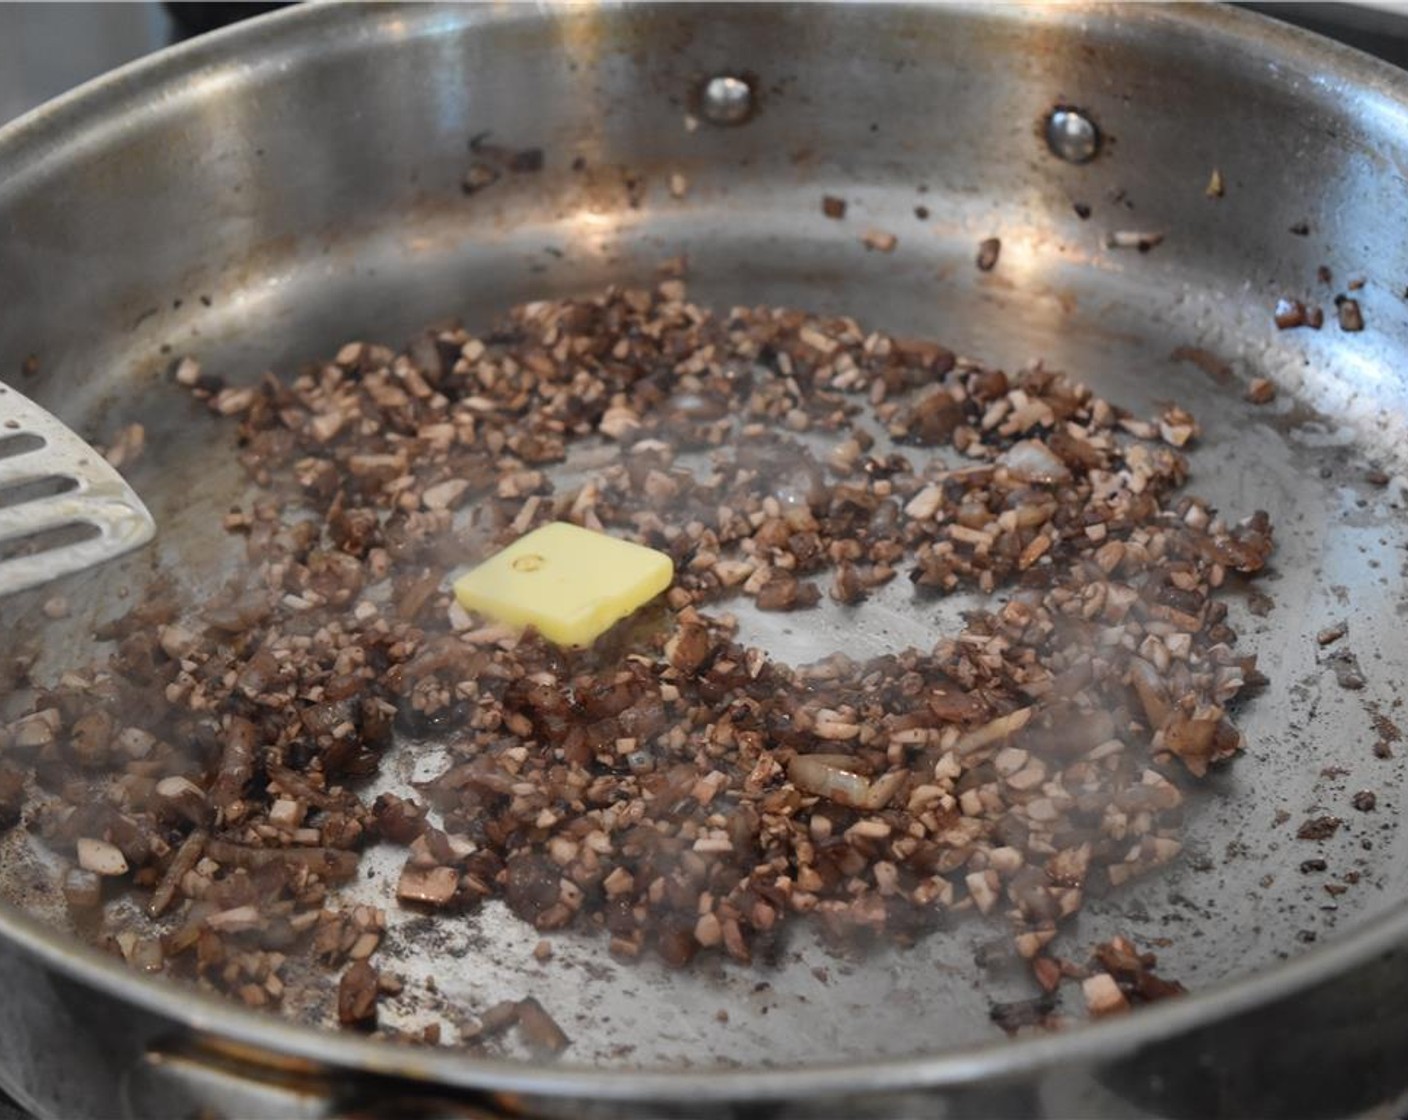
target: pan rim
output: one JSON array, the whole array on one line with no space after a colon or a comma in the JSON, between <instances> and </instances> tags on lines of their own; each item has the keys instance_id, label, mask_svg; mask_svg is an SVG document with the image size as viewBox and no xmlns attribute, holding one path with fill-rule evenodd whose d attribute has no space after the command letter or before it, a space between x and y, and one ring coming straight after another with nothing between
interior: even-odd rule
<instances>
[{"instance_id":1,"label":"pan rim","mask_svg":"<svg viewBox=\"0 0 1408 1120\"><path fill-rule=\"evenodd\" d=\"M844 1093L938 1089L1083 1061L1098 1065L1158 1041L1301 992L1408 942L1408 905L1400 904L1355 929L1281 964L1145 1009L1131 1017L1088 1023L1069 1031L1011 1041L994 1039L927 1056L748 1069L668 1070L579 1067L535 1067L521 1062L399 1046L299 1023L241 1007L232 1000L133 972L119 960L45 925L0 899L0 937L61 974L196 1032L332 1066L458 1088L546 1096L576 1095L612 1101L769 1099L829 1096ZM378 3L369 5L319 4L273 12L153 54L92 80L0 128L0 166L28 166L22 161L60 155L85 133L118 123L127 109L150 101L158 91L178 97L182 87L236 64L248 72L268 64L306 38L368 34L393 14L423 33L433 33L433 19L470 23L538 18L542 6L452 6L448 9ZM944 5L990 20L1078 21L1117 15L1132 26L1142 22L1208 39L1292 69L1326 93L1341 85L1408 118L1408 76L1375 58L1253 13L1199 3L1151 7L1101 4L991 6L976 2ZM0 193L16 189L18 174Z\"/></svg>"}]
</instances>

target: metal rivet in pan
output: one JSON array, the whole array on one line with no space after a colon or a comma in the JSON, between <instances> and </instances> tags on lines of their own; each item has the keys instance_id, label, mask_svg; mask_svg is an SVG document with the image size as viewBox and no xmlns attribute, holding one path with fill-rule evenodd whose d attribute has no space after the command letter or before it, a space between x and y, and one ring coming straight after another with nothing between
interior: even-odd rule
<instances>
[{"instance_id":1,"label":"metal rivet in pan","mask_svg":"<svg viewBox=\"0 0 1408 1120\"><path fill-rule=\"evenodd\" d=\"M1077 164L1085 163L1097 156L1101 143L1100 131L1092 119L1079 109L1067 106L1057 106L1047 117L1045 133L1047 143L1051 151L1060 159Z\"/></svg>"},{"instance_id":2,"label":"metal rivet in pan","mask_svg":"<svg viewBox=\"0 0 1408 1120\"><path fill-rule=\"evenodd\" d=\"M717 75L707 80L703 86L700 95L700 113L709 122L718 125L737 125L747 120L753 114L755 97L752 86L743 78L731 75Z\"/></svg>"}]
</instances>

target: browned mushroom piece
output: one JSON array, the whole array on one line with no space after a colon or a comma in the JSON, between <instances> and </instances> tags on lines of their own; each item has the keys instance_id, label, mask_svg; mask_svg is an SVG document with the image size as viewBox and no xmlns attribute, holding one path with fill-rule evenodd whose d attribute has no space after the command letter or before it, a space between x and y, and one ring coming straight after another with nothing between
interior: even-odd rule
<instances>
[{"instance_id":1,"label":"browned mushroom piece","mask_svg":"<svg viewBox=\"0 0 1408 1120\"><path fill-rule=\"evenodd\" d=\"M348 967L339 982L337 1004L339 1021L344 1026L369 1029L375 1025L379 992L377 971L366 962L359 960Z\"/></svg>"}]
</instances>

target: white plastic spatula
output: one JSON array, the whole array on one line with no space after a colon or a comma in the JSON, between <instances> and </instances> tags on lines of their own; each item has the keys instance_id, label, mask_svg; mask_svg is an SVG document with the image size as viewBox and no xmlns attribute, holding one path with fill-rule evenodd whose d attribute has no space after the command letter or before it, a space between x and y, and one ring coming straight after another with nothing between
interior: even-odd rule
<instances>
[{"instance_id":1,"label":"white plastic spatula","mask_svg":"<svg viewBox=\"0 0 1408 1120\"><path fill-rule=\"evenodd\" d=\"M0 382L0 595L7 595L117 557L150 541L157 531L154 520L137 494L103 457L56 418L11 387Z\"/></svg>"}]
</instances>

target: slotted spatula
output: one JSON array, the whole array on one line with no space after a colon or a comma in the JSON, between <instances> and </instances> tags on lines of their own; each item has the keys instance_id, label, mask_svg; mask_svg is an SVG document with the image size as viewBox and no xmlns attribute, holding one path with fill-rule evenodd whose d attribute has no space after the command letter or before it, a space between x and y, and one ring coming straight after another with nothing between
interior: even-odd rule
<instances>
[{"instance_id":1,"label":"slotted spatula","mask_svg":"<svg viewBox=\"0 0 1408 1120\"><path fill-rule=\"evenodd\" d=\"M23 590L116 557L149 542L157 531L154 520L137 494L103 457L56 418L10 386L0 383L0 596Z\"/></svg>"}]
</instances>

